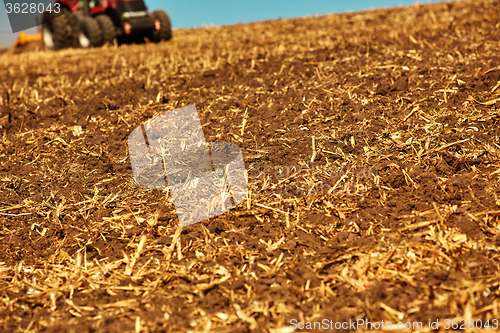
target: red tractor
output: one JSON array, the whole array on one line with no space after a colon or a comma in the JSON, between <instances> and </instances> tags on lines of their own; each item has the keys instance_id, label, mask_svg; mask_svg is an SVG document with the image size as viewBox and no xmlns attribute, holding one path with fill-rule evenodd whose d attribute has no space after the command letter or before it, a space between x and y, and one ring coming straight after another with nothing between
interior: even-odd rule
<instances>
[{"instance_id":1,"label":"red tractor","mask_svg":"<svg viewBox=\"0 0 500 333\"><path fill-rule=\"evenodd\" d=\"M121 43L144 40L145 37L154 42L159 42L163 40L168 40L172 37L171 23L168 15L165 11L159 10L149 13L143 0L56 0L54 4L45 11L42 17L42 33L44 45L51 49L60 49L73 46L86 48L99 46L109 43L113 43L116 38Z\"/></svg>"}]
</instances>

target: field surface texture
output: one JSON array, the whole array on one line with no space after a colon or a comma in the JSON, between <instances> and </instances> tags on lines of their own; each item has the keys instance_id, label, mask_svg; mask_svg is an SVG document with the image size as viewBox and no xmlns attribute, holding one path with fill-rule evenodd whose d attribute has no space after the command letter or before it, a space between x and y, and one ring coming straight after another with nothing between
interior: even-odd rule
<instances>
[{"instance_id":1,"label":"field surface texture","mask_svg":"<svg viewBox=\"0 0 500 333\"><path fill-rule=\"evenodd\" d=\"M0 332L284 332L301 331L321 332L329 330L304 325L317 322L343 324L339 331L365 331L371 327L344 324L358 320L407 324L400 332L447 330L453 321L470 332L488 324L490 329L500 326L500 141L500 1L463 1L383 10L175 31L172 40L166 43L103 47L89 50L44 51L0 54ZM249 198L231 211L181 229L169 190L142 190L134 181L127 143L128 136L137 126L158 115L195 103L207 142L228 141L241 147L248 176ZM407 328L421 322L422 328Z\"/></svg>"}]
</instances>

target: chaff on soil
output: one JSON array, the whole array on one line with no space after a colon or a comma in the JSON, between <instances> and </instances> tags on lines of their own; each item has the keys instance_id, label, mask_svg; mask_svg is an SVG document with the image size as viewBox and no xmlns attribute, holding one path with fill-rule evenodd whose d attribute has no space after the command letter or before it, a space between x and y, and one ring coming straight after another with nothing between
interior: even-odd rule
<instances>
[{"instance_id":1,"label":"chaff on soil","mask_svg":"<svg viewBox=\"0 0 500 333\"><path fill-rule=\"evenodd\" d=\"M0 56L0 331L162 332L167 331L290 332L290 320L343 322L358 318L376 322L423 322L448 319L483 321L500 319L499 245L500 235L498 95L500 78L497 23L500 3L484 0L434 4L317 17L175 31L172 42L82 50L44 51ZM206 140L238 143L244 153L250 190L246 203L213 219L180 229L169 191L140 189L133 180L126 142L130 131L155 116L192 103L197 105Z\"/></svg>"}]
</instances>

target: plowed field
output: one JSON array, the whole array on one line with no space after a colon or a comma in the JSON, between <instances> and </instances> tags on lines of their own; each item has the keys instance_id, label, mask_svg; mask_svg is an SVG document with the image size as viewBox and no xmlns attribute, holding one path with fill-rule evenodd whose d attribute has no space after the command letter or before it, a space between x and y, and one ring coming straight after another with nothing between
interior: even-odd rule
<instances>
[{"instance_id":1,"label":"plowed field","mask_svg":"<svg viewBox=\"0 0 500 333\"><path fill-rule=\"evenodd\" d=\"M446 331L453 324L472 331L487 324L491 330L500 326L500 141L500 1L467 1L175 31L173 39L167 43L104 47L90 50L42 51L0 55L0 332L258 332L325 331L324 324L337 331L365 331L371 327L346 325L360 319L375 325L403 323L404 331ZM126 141L132 130L154 116L195 103L207 141L226 141L240 145L248 174L250 198L229 212L181 229L169 191L141 189L134 181Z\"/></svg>"}]
</instances>

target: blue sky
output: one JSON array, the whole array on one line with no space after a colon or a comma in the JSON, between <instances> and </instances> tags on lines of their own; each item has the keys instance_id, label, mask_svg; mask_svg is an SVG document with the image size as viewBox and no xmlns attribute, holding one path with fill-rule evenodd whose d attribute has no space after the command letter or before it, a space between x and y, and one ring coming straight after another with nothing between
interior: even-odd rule
<instances>
[{"instance_id":1,"label":"blue sky","mask_svg":"<svg viewBox=\"0 0 500 333\"><path fill-rule=\"evenodd\" d=\"M145 0L146 4L150 10L163 9L169 13L174 28L199 27L205 25L222 25L279 18L299 17L309 15L356 11L373 8L390 7L401 5L409 5L423 1L409 0L350 0L346 1L308 0L188 0L176 1L154 0ZM0 2L0 47L10 47L18 36L12 33L4 5ZM28 29L26 33L36 33L36 29Z\"/></svg>"}]
</instances>

